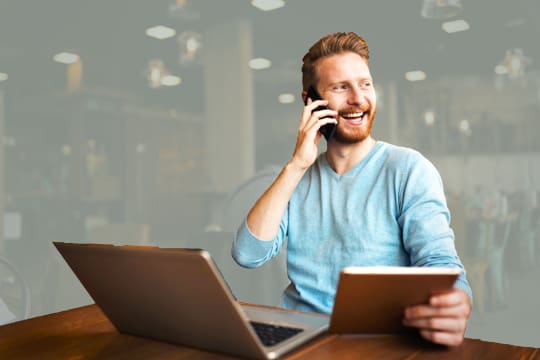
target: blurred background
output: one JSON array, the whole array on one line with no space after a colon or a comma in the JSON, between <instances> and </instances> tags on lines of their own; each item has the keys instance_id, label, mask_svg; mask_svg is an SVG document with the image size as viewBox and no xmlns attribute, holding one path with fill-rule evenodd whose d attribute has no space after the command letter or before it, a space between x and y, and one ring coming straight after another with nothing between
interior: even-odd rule
<instances>
[{"instance_id":1,"label":"blurred background","mask_svg":"<svg viewBox=\"0 0 540 360\"><path fill-rule=\"evenodd\" d=\"M151 245L208 248L239 300L276 305L286 281L284 254L257 270L242 270L230 260L232 235L250 207L292 154L301 110L301 59L311 44L326 34L339 31L355 31L368 41L371 52L370 64L380 106L373 130L376 139L418 149L436 165L444 181L458 248L476 297L467 337L540 348L540 313L538 309L540 262L539 216L540 159L540 3L536 0L389 0L331 1L311 0L267 1L228 0L80 1L73 0L25 1L0 0L0 219L0 323L55 312L92 302L52 245L53 241Z\"/></svg>"}]
</instances>

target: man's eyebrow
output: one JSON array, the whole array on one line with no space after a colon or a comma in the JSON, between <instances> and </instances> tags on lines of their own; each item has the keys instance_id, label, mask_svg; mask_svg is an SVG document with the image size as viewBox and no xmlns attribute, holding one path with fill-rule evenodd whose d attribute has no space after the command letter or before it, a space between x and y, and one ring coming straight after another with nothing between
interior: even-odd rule
<instances>
[{"instance_id":1,"label":"man's eyebrow","mask_svg":"<svg viewBox=\"0 0 540 360\"><path fill-rule=\"evenodd\" d=\"M328 86L339 85L339 84L343 84L348 82L348 80L343 80L341 81L335 81L328 84Z\"/></svg>"}]
</instances>

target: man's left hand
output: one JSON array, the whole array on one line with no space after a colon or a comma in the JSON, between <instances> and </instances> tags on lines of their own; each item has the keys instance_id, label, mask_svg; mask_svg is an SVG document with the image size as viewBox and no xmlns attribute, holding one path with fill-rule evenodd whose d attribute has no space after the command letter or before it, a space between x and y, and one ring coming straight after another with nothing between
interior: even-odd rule
<instances>
[{"instance_id":1,"label":"man's left hand","mask_svg":"<svg viewBox=\"0 0 540 360\"><path fill-rule=\"evenodd\" d=\"M435 295L430 298L429 304L413 306L406 308L403 321L404 325L417 328L419 329L421 336L435 343L451 346L456 346L462 343L467 324L468 319L471 313L471 304L468 296L462 289L454 288L451 292Z\"/></svg>"}]
</instances>

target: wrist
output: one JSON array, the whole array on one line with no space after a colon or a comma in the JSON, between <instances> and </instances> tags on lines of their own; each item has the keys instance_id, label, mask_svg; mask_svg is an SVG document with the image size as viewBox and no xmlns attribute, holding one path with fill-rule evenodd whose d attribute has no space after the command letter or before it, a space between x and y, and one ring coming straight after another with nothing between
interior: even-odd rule
<instances>
[{"instance_id":1,"label":"wrist","mask_svg":"<svg viewBox=\"0 0 540 360\"><path fill-rule=\"evenodd\" d=\"M297 159L293 157L286 163L285 168L284 170L288 172L303 175L304 172L308 169L310 165Z\"/></svg>"}]
</instances>

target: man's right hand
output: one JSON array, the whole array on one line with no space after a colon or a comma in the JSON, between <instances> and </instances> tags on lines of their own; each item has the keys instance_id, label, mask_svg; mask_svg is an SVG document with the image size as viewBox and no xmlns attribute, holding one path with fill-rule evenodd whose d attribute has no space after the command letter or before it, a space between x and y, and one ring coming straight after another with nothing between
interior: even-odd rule
<instances>
[{"instance_id":1,"label":"man's right hand","mask_svg":"<svg viewBox=\"0 0 540 360\"><path fill-rule=\"evenodd\" d=\"M320 100L312 102L308 99L308 103L304 108L298 132L296 146L291 160L287 163L278 176L270 186L257 201L250 211L247 216L247 225L251 232L261 240L270 240L276 236L280 223L293 192L305 172L316 160L318 151L317 146L321 136L318 128L329 123L336 123L337 112L333 110L322 110L312 113L318 106L327 105L327 100ZM329 115L330 118L321 119Z\"/></svg>"},{"instance_id":2,"label":"man's right hand","mask_svg":"<svg viewBox=\"0 0 540 360\"><path fill-rule=\"evenodd\" d=\"M315 162L318 154L318 150L317 146L322 135L319 130L321 126L331 123L337 123L337 111L329 109L321 110L313 112L313 110L320 106L328 106L328 100L317 100L312 102L311 99L308 99L308 104L304 107L299 127L295 149L290 163L300 169L305 170Z\"/></svg>"}]
</instances>

